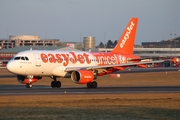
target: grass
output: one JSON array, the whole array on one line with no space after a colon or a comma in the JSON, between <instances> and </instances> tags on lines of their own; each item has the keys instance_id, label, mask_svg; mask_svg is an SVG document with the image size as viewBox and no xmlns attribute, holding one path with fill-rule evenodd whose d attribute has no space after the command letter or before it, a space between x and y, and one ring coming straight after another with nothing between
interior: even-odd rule
<instances>
[{"instance_id":1,"label":"grass","mask_svg":"<svg viewBox=\"0 0 180 120\"><path fill-rule=\"evenodd\" d=\"M152 120L180 120L180 93L146 93L124 94L66 94L61 95L38 95L0 96L0 120L10 120L14 119L23 120L27 120L31 119L36 120L40 120L44 119L51 120L58 119L67 120L71 119L84 120L110 120L120 120L118 119L127 120L145 120L143 119ZM108 76L103 77L99 77L97 81L99 86L180 86L180 72L152 72L150 73L141 73L121 74L121 78L112 78ZM0 88L4 85L20 85L15 78L0 78ZM83 86L81 85L75 84L69 79L61 79L62 86ZM33 85L50 85L51 79L49 78L44 78ZM7 75L11 74L6 71L6 70L2 70L1 74Z\"/></svg>"},{"instance_id":2,"label":"grass","mask_svg":"<svg viewBox=\"0 0 180 120\"><path fill-rule=\"evenodd\" d=\"M180 93L168 93L158 94L160 93L155 94L151 93L152 94L96 94L98 95L92 94L72 95L68 94L60 95L44 95L38 96L40 95L30 96L1 96L0 103L0 119L47 119L64 119L62 120L77 119L90 120L95 119L110 120L108 119L117 120L121 119L132 120L148 119L169 120L180 120Z\"/></svg>"}]
</instances>

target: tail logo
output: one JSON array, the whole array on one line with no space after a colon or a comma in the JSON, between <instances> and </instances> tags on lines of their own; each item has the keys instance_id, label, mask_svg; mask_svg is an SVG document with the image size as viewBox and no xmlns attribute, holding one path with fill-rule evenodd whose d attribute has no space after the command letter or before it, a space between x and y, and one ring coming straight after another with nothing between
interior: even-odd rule
<instances>
[{"instance_id":1,"label":"tail logo","mask_svg":"<svg viewBox=\"0 0 180 120\"><path fill-rule=\"evenodd\" d=\"M127 27L127 29L126 33L123 38L123 39L120 44L120 48L123 48L126 42L129 38L129 36L134 26L135 25L133 21L132 20L130 26Z\"/></svg>"}]
</instances>

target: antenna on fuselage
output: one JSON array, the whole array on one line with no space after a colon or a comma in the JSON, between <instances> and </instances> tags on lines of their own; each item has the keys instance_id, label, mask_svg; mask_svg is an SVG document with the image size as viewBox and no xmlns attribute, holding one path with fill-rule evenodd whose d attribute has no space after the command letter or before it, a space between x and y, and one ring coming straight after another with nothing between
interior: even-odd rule
<instances>
[{"instance_id":1,"label":"antenna on fuselage","mask_svg":"<svg viewBox=\"0 0 180 120\"><path fill-rule=\"evenodd\" d=\"M91 48L90 47L89 52L91 52Z\"/></svg>"},{"instance_id":2,"label":"antenna on fuselage","mask_svg":"<svg viewBox=\"0 0 180 120\"><path fill-rule=\"evenodd\" d=\"M30 51L32 51L32 47L31 46Z\"/></svg>"}]
</instances>

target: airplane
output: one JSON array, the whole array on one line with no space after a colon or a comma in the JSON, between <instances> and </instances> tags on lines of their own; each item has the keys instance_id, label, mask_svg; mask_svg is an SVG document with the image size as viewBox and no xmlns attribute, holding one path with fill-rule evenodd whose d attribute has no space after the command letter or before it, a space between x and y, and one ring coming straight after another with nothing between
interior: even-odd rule
<instances>
[{"instance_id":1,"label":"airplane","mask_svg":"<svg viewBox=\"0 0 180 120\"><path fill-rule=\"evenodd\" d=\"M53 88L61 88L61 82L56 79L58 78L71 78L72 81L77 84L87 84L87 88L97 88L98 85L96 81L97 77L105 75L121 70L123 70L128 67L135 66L146 68L147 64L158 63L163 62L163 60L153 61L140 61L143 59L139 56L133 55L133 49L135 40L137 24L138 24L138 18L131 18L126 27L123 33L114 49L110 52L97 52L75 51L71 51L49 50L31 50L23 51L18 53L8 62L7 67L8 71L17 75L17 80L21 83L26 84L26 88L32 88L32 83L36 82L43 77L49 77L52 79L51 86Z\"/></svg>"}]
</instances>

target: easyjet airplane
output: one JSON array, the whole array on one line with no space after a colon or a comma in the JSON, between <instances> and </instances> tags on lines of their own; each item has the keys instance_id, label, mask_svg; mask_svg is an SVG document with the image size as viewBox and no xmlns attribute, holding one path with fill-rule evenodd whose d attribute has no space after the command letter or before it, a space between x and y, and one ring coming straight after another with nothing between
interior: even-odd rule
<instances>
[{"instance_id":1,"label":"easyjet airplane","mask_svg":"<svg viewBox=\"0 0 180 120\"><path fill-rule=\"evenodd\" d=\"M131 18L117 44L115 48L110 52L87 52L83 51L77 52L73 51L69 52L68 51L52 50L30 50L21 52L17 54L9 61L7 65L7 69L11 72L17 75L17 78L20 83L26 84L27 89L32 87L32 83L36 82L43 77L50 77L54 80L51 83L51 87L54 88L56 87L59 88L61 87L61 82L56 79L59 78L71 78L72 81L78 84L87 84L87 88L97 88L97 81L96 83L97 76L101 76L115 72L120 70L124 70L126 67L133 66L146 67L147 64L158 63L164 61L158 61L142 62L140 57L133 55L134 39L135 41L136 30L138 22L138 18Z\"/></svg>"}]
</instances>

